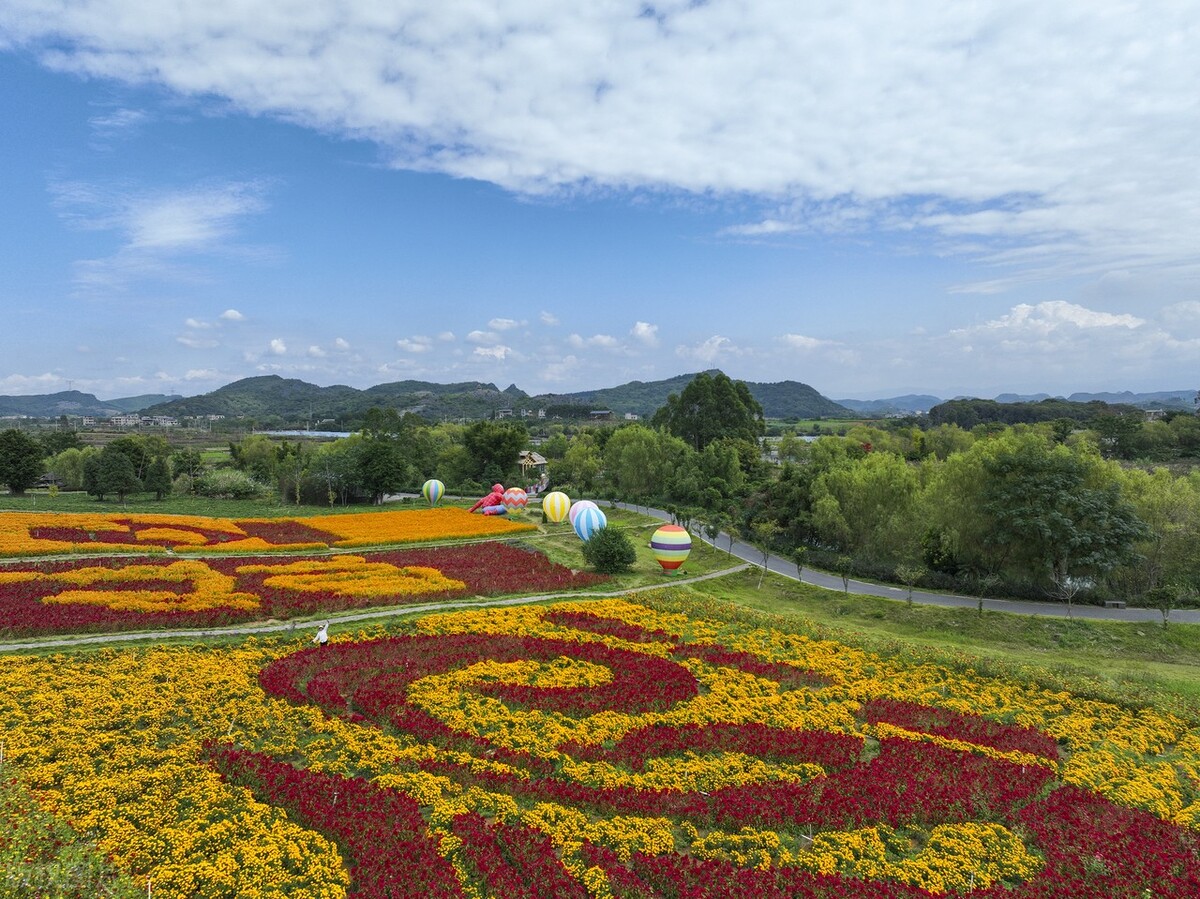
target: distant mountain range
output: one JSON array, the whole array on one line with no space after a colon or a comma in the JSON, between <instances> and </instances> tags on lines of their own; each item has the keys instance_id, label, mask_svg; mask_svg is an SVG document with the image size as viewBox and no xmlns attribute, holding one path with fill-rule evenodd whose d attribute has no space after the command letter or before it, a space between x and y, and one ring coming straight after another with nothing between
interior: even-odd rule
<instances>
[{"instance_id":1,"label":"distant mountain range","mask_svg":"<svg viewBox=\"0 0 1200 899\"><path fill-rule=\"evenodd\" d=\"M1065 397L1042 393L1030 395L1007 393L991 398L1000 403L1038 402L1048 399L1063 399L1075 403L1102 402L1112 405L1130 405L1145 409L1171 409L1193 411L1196 390L1183 390L1136 393L1130 391L1099 393L1089 393L1077 392ZM947 400L931 395L909 395L873 400L840 399L835 402L858 413L870 415L882 415L920 412L924 413ZM953 399L963 399L968 398L960 396Z\"/></svg>"},{"instance_id":2,"label":"distant mountain range","mask_svg":"<svg viewBox=\"0 0 1200 899\"><path fill-rule=\"evenodd\" d=\"M446 384L409 380L378 385L362 390L343 385L322 387L299 380L272 375L242 379L204 395L185 397L152 394L107 400L77 391L31 396L0 396L0 416L55 418L63 415L104 417L133 412L178 416L222 415L230 418L245 417L260 423L309 424L358 420L372 406L416 413L433 420L486 418L505 408L519 416L521 411L567 407L609 410L620 416L630 412L646 419L665 403L669 393L681 393L696 373L653 382L634 381L615 387L570 393L530 395L513 384L502 390L490 383L468 382ZM769 419L834 418L927 412L945 400L932 395L907 395L875 400L831 400L803 382L787 381L770 383L745 382ZM1075 393L1065 399L1075 402L1099 401L1143 407L1193 410L1194 389L1145 393ZM1051 397L1047 394L1026 395L1002 394L994 399L999 402L1034 402Z\"/></svg>"}]
</instances>

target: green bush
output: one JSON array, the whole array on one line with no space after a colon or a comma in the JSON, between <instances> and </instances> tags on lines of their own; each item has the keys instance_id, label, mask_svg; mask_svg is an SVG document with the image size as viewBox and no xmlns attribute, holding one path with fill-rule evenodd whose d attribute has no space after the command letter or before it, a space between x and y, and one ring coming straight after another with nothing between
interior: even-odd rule
<instances>
[{"instance_id":1,"label":"green bush","mask_svg":"<svg viewBox=\"0 0 1200 899\"><path fill-rule=\"evenodd\" d=\"M264 495L265 489L263 485L245 473L234 469L216 470L207 473L199 479L196 485L196 492L203 496L221 498L244 499L256 498Z\"/></svg>"},{"instance_id":2,"label":"green bush","mask_svg":"<svg viewBox=\"0 0 1200 899\"><path fill-rule=\"evenodd\" d=\"M597 572L605 574L615 574L628 571L636 560L636 549L624 530L612 527L603 527L583 543L582 551L585 559Z\"/></svg>"}]
</instances>

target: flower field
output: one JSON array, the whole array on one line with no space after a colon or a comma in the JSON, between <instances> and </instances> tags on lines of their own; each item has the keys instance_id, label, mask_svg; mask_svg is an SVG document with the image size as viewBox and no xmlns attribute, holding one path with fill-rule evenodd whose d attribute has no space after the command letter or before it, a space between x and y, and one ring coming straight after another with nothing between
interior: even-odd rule
<instances>
[{"instance_id":1,"label":"flower field","mask_svg":"<svg viewBox=\"0 0 1200 899\"><path fill-rule=\"evenodd\" d=\"M185 627L210 627L271 618L279 619L372 606L390 606L450 597L577 590L605 580L591 573L577 573L549 561L545 556L501 543L492 542L383 552L323 556L112 559L75 559L0 565L0 638L17 638L55 634Z\"/></svg>"},{"instance_id":2,"label":"flower field","mask_svg":"<svg viewBox=\"0 0 1200 899\"><path fill-rule=\"evenodd\" d=\"M231 519L177 515L142 515L8 512L0 513L0 556L32 556L76 552L132 553L163 552L241 553L280 550L307 550L332 547L349 548L501 536L537 530L535 525L505 517L471 515L461 508L447 507L433 509L341 514L307 518Z\"/></svg>"},{"instance_id":3,"label":"flower field","mask_svg":"<svg viewBox=\"0 0 1200 899\"><path fill-rule=\"evenodd\" d=\"M402 630L337 635L325 648L276 638L224 648L178 647L0 658L0 715L6 764L48 810L94 840L116 868L161 897L811 897L889 899L951 894L978 897L1192 897L1200 892L1200 730L1173 716L981 675L965 668L890 659L835 641L784 632L724 616L716 605L681 614L679 595L666 591L639 604L618 600L443 613L422 617ZM303 579L312 572L299 567L278 577Z\"/></svg>"}]
</instances>

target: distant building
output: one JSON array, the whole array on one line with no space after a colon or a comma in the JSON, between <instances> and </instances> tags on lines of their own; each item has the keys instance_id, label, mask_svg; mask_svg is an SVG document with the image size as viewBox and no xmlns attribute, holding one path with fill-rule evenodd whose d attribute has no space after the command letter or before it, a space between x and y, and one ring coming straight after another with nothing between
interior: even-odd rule
<instances>
[{"instance_id":1,"label":"distant building","mask_svg":"<svg viewBox=\"0 0 1200 899\"><path fill-rule=\"evenodd\" d=\"M513 417L513 409L509 408L504 409L498 409L495 414L495 419L504 419Z\"/></svg>"},{"instance_id":2,"label":"distant building","mask_svg":"<svg viewBox=\"0 0 1200 899\"><path fill-rule=\"evenodd\" d=\"M624 419L627 421L640 421L640 415L635 413L630 413L628 412L624 414Z\"/></svg>"},{"instance_id":3,"label":"distant building","mask_svg":"<svg viewBox=\"0 0 1200 899\"><path fill-rule=\"evenodd\" d=\"M613 420L613 412L610 410L594 410L589 413L589 418L594 421L607 420Z\"/></svg>"}]
</instances>

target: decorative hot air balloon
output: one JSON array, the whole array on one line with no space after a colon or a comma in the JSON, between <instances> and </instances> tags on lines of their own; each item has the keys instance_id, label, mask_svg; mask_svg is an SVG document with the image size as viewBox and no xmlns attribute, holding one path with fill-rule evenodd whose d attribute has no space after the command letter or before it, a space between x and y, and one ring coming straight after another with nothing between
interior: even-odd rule
<instances>
[{"instance_id":1,"label":"decorative hot air balloon","mask_svg":"<svg viewBox=\"0 0 1200 899\"><path fill-rule=\"evenodd\" d=\"M665 571L673 571L679 568L684 562L690 553L692 545L691 537L687 530L680 526L668 524L659 528L653 533L650 545L655 558Z\"/></svg>"},{"instance_id":2,"label":"decorative hot air balloon","mask_svg":"<svg viewBox=\"0 0 1200 899\"><path fill-rule=\"evenodd\" d=\"M526 507L528 502L528 497L526 491L517 487L511 487L506 490L503 495L503 506L511 513L515 513L523 511Z\"/></svg>"},{"instance_id":3,"label":"decorative hot air balloon","mask_svg":"<svg viewBox=\"0 0 1200 899\"><path fill-rule=\"evenodd\" d=\"M594 503L590 503L587 507L583 508L576 514L572 523L574 531L581 540L586 541L607 525L607 520L605 515ZM571 507L573 512L575 507Z\"/></svg>"},{"instance_id":4,"label":"decorative hot air balloon","mask_svg":"<svg viewBox=\"0 0 1200 899\"><path fill-rule=\"evenodd\" d=\"M566 493L555 491L544 496L542 500L542 508L545 515L548 520L555 523L561 523L567 516L572 503Z\"/></svg>"},{"instance_id":5,"label":"decorative hot air balloon","mask_svg":"<svg viewBox=\"0 0 1200 899\"><path fill-rule=\"evenodd\" d=\"M576 502L569 508L568 517L573 526L577 516L583 509L593 508L598 509L595 503L589 500L581 500Z\"/></svg>"},{"instance_id":6,"label":"decorative hot air balloon","mask_svg":"<svg viewBox=\"0 0 1200 899\"><path fill-rule=\"evenodd\" d=\"M430 479L425 482L422 487L421 492L423 496L431 506L437 506L445 491L445 486L440 480L434 479Z\"/></svg>"}]
</instances>

